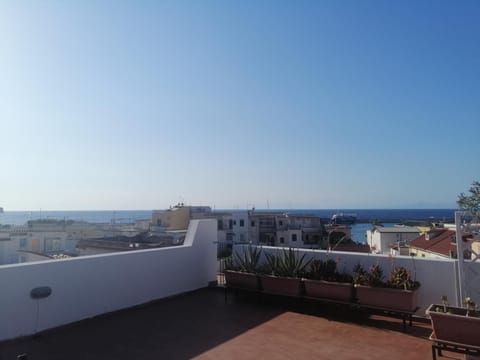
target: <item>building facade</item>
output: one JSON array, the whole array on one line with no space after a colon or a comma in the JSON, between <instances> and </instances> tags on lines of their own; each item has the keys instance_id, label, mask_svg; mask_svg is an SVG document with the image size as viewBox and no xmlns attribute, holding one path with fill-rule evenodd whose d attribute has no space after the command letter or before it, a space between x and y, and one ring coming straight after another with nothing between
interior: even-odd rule
<instances>
[{"instance_id":1,"label":"building facade","mask_svg":"<svg viewBox=\"0 0 480 360\"><path fill-rule=\"evenodd\" d=\"M367 242L373 253L382 254L391 254L393 247L399 248L418 237L421 231L417 227L401 226L391 226L389 227L377 226L370 230L367 230Z\"/></svg>"}]
</instances>

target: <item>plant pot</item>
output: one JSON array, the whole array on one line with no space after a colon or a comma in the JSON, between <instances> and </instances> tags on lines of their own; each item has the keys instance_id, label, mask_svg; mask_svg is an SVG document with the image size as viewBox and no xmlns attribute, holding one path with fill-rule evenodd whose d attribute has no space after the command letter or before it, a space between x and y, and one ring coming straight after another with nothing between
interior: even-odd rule
<instances>
[{"instance_id":1,"label":"plant pot","mask_svg":"<svg viewBox=\"0 0 480 360\"><path fill-rule=\"evenodd\" d=\"M235 288L250 290L254 290L255 291L260 290L260 284L259 279L257 275L253 273L249 273L229 270L224 270L225 279L227 286Z\"/></svg>"},{"instance_id":2,"label":"plant pot","mask_svg":"<svg viewBox=\"0 0 480 360\"><path fill-rule=\"evenodd\" d=\"M480 317L472 316L466 316L468 309L455 307L447 307L447 313L434 311L437 307L443 310L443 305L433 304L426 310L426 314L430 317L433 331L436 339L480 347Z\"/></svg>"},{"instance_id":3,"label":"plant pot","mask_svg":"<svg viewBox=\"0 0 480 360\"><path fill-rule=\"evenodd\" d=\"M351 302L353 298L353 284L349 283L331 282L320 280L303 279L304 284L305 288L305 295L308 297L333 300L345 302Z\"/></svg>"},{"instance_id":4,"label":"plant pot","mask_svg":"<svg viewBox=\"0 0 480 360\"><path fill-rule=\"evenodd\" d=\"M414 311L417 307L417 290L407 290L366 286L362 285L355 285L356 295L356 299L359 304L363 305L383 308L392 310L393 311Z\"/></svg>"},{"instance_id":5,"label":"plant pot","mask_svg":"<svg viewBox=\"0 0 480 360\"><path fill-rule=\"evenodd\" d=\"M263 292L271 294L282 295L296 297L300 297L302 294L302 283L300 278L280 277L272 276L268 275L264 275L260 277L261 283L261 287Z\"/></svg>"}]
</instances>

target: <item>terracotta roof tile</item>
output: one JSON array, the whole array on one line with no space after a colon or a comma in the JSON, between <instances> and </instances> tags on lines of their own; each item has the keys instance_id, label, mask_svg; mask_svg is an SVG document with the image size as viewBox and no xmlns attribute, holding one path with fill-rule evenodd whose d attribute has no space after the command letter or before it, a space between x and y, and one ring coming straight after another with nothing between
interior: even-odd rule
<instances>
[{"instance_id":1,"label":"terracotta roof tile","mask_svg":"<svg viewBox=\"0 0 480 360\"><path fill-rule=\"evenodd\" d=\"M434 230L428 234L430 240L427 240L427 235L424 234L413 240L409 244L409 246L415 248L434 253L440 254L449 258L453 253L456 257L457 248L456 243L456 233L454 230L446 229L440 230ZM463 238L464 242L466 241L465 235Z\"/></svg>"}]
</instances>

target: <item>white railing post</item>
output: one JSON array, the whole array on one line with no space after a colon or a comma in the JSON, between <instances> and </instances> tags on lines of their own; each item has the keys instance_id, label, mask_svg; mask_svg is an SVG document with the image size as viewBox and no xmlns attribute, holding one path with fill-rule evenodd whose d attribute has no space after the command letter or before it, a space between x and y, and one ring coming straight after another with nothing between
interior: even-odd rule
<instances>
[{"instance_id":1,"label":"white railing post","mask_svg":"<svg viewBox=\"0 0 480 360\"><path fill-rule=\"evenodd\" d=\"M464 265L463 242L462 237L463 233L462 218L466 213L462 211L456 211L455 214L456 236L457 256L458 279L457 300L457 306L461 307L465 296L465 276Z\"/></svg>"}]
</instances>

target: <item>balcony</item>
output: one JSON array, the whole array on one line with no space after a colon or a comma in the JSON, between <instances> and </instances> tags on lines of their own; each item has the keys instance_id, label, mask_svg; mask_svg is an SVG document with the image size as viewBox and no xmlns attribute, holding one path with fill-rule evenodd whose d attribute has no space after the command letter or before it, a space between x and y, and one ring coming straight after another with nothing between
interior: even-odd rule
<instances>
[{"instance_id":1,"label":"balcony","mask_svg":"<svg viewBox=\"0 0 480 360\"><path fill-rule=\"evenodd\" d=\"M30 359L80 359L237 358L248 358L393 359L426 359L432 354L428 339L430 324L417 318L404 334L401 320L312 302L253 296L229 296L225 303L223 289L207 287L216 279L217 265L216 222L212 220L197 220L191 222L183 245L172 247L12 265L0 266L0 281L2 288L0 299L0 359L15 359L18 354L27 353ZM445 294L455 300L455 262L451 260L429 260L400 257L395 260L397 265L415 267L420 283L419 298L422 308L417 314L422 315L427 305L438 300L438 294ZM303 249L310 256L335 256L346 268L358 263L379 263L389 267L391 258L379 255L345 253ZM52 291L48 297L38 299L31 296L31 290L48 286ZM264 251L278 251L278 248L263 247Z\"/></svg>"},{"instance_id":2,"label":"balcony","mask_svg":"<svg viewBox=\"0 0 480 360\"><path fill-rule=\"evenodd\" d=\"M261 302L254 296L242 295L236 296L230 295L226 304L223 292L216 289L201 289L184 295L109 314L51 330L36 337L28 337L0 343L0 358L5 359L15 359L18 354L27 353L30 359L42 360L69 359L129 359L252 359L264 358L281 359L428 359L431 355L430 343L427 339L430 332L430 324L415 321L414 326L403 332L400 320L378 316L371 316L353 311L347 312L313 303L301 303L283 300L270 303L268 298Z\"/></svg>"}]
</instances>

